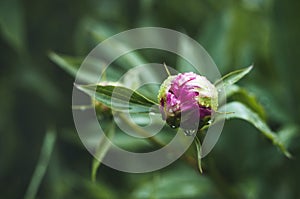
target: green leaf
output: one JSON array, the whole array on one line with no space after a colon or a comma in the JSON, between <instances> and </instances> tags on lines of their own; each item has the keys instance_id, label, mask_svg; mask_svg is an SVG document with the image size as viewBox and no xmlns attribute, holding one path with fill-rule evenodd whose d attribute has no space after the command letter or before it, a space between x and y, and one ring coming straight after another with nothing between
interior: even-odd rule
<instances>
[{"instance_id":1,"label":"green leaf","mask_svg":"<svg viewBox=\"0 0 300 199\"><path fill-rule=\"evenodd\" d=\"M229 101L238 101L244 104L255 112L264 120L266 120L266 114L264 108L258 101L255 95L247 90L236 85L231 85L226 87L226 96Z\"/></svg>"},{"instance_id":2,"label":"green leaf","mask_svg":"<svg viewBox=\"0 0 300 199\"><path fill-rule=\"evenodd\" d=\"M218 110L221 112L231 112L233 113L225 114L220 114L216 116L216 121L225 117L225 119L241 119L246 121L250 123L258 129L264 136L272 141L274 145L278 147L284 154L285 155L290 158L291 156L289 152L287 150L279 136L269 128L267 124L260 118L258 114L254 112L243 104L239 102L232 102L223 106Z\"/></svg>"},{"instance_id":3,"label":"green leaf","mask_svg":"<svg viewBox=\"0 0 300 199\"><path fill-rule=\"evenodd\" d=\"M1 35L8 43L10 45L18 51L21 52L25 49L26 45L24 41L25 41L26 35L24 9L23 3L19 0L4 0L0 1L0 27Z\"/></svg>"},{"instance_id":4,"label":"green leaf","mask_svg":"<svg viewBox=\"0 0 300 199\"><path fill-rule=\"evenodd\" d=\"M278 135L280 139L284 144L289 145L290 145L293 140L297 137L299 136L299 126L294 124L288 124L283 127L283 128L279 130Z\"/></svg>"},{"instance_id":5,"label":"green leaf","mask_svg":"<svg viewBox=\"0 0 300 199\"><path fill-rule=\"evenodd\" d=\"M202 173L203 173L202 167L201 164L201 158L202 160L201 153L202 153L201 150L201 145L200 141L196 135L195 137L195 141L194 139L197 151L198 168L201 174Z\"/></svg>"},{"instance_id":6,"label":"green leaf","mask_svg":"<svg viewBox=\"0 0 300 199\"><path fill-rule=\"evenodd\" d=\"M44 138L43 144L41 150L41 151L37 165L35 169L29 185L27 189L26 193L24 197L26 199L32 199L36 198L36 195L38 191L39 186L46 172L49 163L56 139L56 133L57 132L52 129L48 129Z\"/></svg>"},{"instance_id":7,"label":"green leaf","mask_svg":"<svg viewBox=\"0 0 300 199\"><path fill-rule=\"evenodd\" d=\"M241 69L234 71L231 72L222 77L222 78L215 83L216 86L219 87L226 87L230 85L232 85L239 81L241 79L251 71L253 67L253 65L250 66L246 68L242 69Z\"/></svg>"},{"instance_id":8,"label":"green leaf","mask_svg":"<svg viewBox=\"0 0 300 199\"><path fill-rule=\"evenodd\" d=\"M102 60L95 58L88 57L90 58L85 60L85 64L89 64L89 67L82 70L78 74L77 72L83 62L84 58L65 55L59 54L52 52L51 52L47 54L51 60L72 76L77 78L78 79L87 82L91 82L92 80L96 80L93 82L97 82L100 77L103 79L107 78L111 80L115 80L120 78L120 72L117 68L112 65L111 67L106 68L106 63ZM99 74L99 69L102 69L105 73L101 75L101 71Z\"/></svg>"},{"instance_id":9,"label":"green leaf","mask_svg":"<svg viewBox=\"0 0 300 199\"><path fill-rule=\"evenodd\" d=\"M52 52L51 51L48 55L50 59L64 70L74 77L76 76L77 71L79 68L83 60L82 58L77 58L69 56L64 55L60 55L56 53Z\"/></svg>"},{"instance_id":10,"label":"green leaf","mask_svg":"<svg viewBox=\"0 0 300 199\"><path fill-rule=\"evenodd\" d=\"M75 85L76 87L97 100L107 106L116 111L127 111L133 113L138 113L149 112L152 106L157 104L139 93L128 88L121 86L112 85L101 83L103 84L91 85Z\"/></svg>"},{"instance_id":11,"label":"green leaf","mask_svg":"<svg viewBox=\"0 0 300 199\"><path fill-rule=\"evenodd\" d=\"M97 171L101 163L101 162L105 156L111 145L111 141L110 143L107 139L101 139L97 149L96 148L96 152L95 156L98 158L94 158L92 164L91 178L93 182L95 182L97 173ZM110 127L106 136L107 136L107 138L111 140L113 137L115 133L115 125L112 123L110 126ZM104 138L103 136L102 138Z\"/></svg>"}]
</instances>

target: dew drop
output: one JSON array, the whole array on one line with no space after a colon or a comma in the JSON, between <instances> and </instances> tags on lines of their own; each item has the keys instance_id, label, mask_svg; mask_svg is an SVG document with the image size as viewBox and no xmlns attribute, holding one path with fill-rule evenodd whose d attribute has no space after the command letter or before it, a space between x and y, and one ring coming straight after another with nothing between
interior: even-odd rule
<instances>
[{"instance_id":1,"label":"dew drop","mask_svg":"<svg viewBox=\"0 0 300 199\"><path fill-rule=\"evenodd\" d=\"M196 130L194 129L190 129L188 130L184 130L184 134L187 136L193 136L196 132Z\"/></svg>"},{"instance_id":2,"label":"dew drop","mask_svg":"<svg viewBox=\"0 0 300 199\"><path fill-rule=\"evenodd\" d=\"M149 115L156 115L155 112L149 112Z\"/></svg>"}]
</instances>

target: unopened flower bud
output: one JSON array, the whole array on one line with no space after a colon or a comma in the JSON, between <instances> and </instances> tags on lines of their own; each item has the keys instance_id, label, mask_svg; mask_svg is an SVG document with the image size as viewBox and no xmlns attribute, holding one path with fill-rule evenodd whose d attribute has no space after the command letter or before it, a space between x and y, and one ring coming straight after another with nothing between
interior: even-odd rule
<instances>
[{"instance_id":1,"label":"unopened flower bud","mask_svg":"<svg viewBox=\"0 0 300 199\"><path fill-rule=\"evenodd\" d=\"M179 127L185 130L196 130L202 127L210 118L213 112L217 110L218 104L218 93L215 87L206 77L198 75L192 72L187 73L181 73L175 76L170 76L165 80L161 86L159 91L158 98L160 105L160 111L162 115L162 119L166 120L167 124L173 128Z\"/></svg>"}]
</instances>

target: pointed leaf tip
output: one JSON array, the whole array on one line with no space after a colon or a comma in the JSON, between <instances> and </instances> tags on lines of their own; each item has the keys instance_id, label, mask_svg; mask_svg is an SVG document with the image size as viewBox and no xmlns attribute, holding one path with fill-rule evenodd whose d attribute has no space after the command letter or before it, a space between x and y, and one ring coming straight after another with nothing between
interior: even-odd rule
<instances>
[{"instance_id":1,"label":"pointed leaf tip","mask_svg":"<svg viewBox=\"0 0 300 199\"><path fill-rule=\"evenodd\" d=\"M253 68L253 64L248 67L241 69L233 71L225 75L220 79L216 81L215 86L221 88L219 87L224 87L235 84L237 82L250 72Z\"/></svg>"}]
</instances>

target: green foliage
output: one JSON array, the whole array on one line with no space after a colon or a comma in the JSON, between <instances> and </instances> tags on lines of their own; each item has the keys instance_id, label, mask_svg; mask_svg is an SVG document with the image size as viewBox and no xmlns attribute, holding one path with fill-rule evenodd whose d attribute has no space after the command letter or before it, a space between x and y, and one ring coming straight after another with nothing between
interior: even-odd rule
<instances>
[{"instance_id":1,"label":"green foliage","mask_svg":"<svg viewBox=\"0 0 300 199\"><path fill-rule=\"evenodd\" d=\"M82 58L76 58L69 56L65 56L59 55L53 52L51 52L48 54L50 59L63 69L63 70L67 72L74 77L76 76L77 71L79 68L83 60Z\"/></svg>"},{"instance_id":2,"label":"green foliage","mask_svg":"<svg viewBox=\"0 0 300 199\"><path fill-rule=\"evenodd\" d=\"M212 181L206 177L201 177L194 171L187 167L179 166L181 172L179 175L176 170L172 170L166 171L153 175L153 177L141 183L137 187L133 192L130 198L167 198L165 199L180 198L213 198L214 194L214 190Z\"/></svg>"},{"instance_id":3,"label":"green foliage","mask_svg":"<svg viewBox=\"0 0 300 199\"><path fill-rule=\"evenodd\" d=\"M25 50L26 41L25 40L25 34L24 13L23 8L20 1L18 0L3 0L0 4L0 26L3 37L15 50L21 53L21 52Z\"/></svg>"},{"instance_id":4,"label":"green foliage","mask_svg":"<svg viewBox=\"0 0 300 199\"><path fill-rule=\"evenodd\" d=\"M0 198L34 198L113 198L287 198L300 198L299 158L300 148L299 142L300 104L298 55L300 34L299 17L300 2L294 0L290 1L271 0L267 1L187 1L183 3L179 1L97 1L45 0L37 1L3 0L0 4L0 47L1 51L0 96L0 130L2 137L0 141ZM185 33L201 43L213 58L222 75L234 71L224 78L228 104L220 107L218 117L229 119L217 144L211 153L202 160L200 155L200 135L198 147L192 146L181 159L161 170L143 174L132 174L119 172L109 168L97 161L88 153L78 137L72 120L71 93L75 75L84 58L98 43L117 33L131 28L154 26L174 29ZM117 81L125 71L139 64L153 62L161 63L165 62L179 71L193 71L191 65L184 60L162 52L154 53L135 51L121 57L113 63L109 70L105 71L107 81ZM106 135L111 136L114 144L130 151L152 151L169 142L173 137L173 130L166 127L152 139L135 139L125 134L117 128L110 132L111 118L104 114L99 114L99 119L105 127ZM130 97L133 112L139 112L130 115L137 125L146 126L152 118L147 113L155 100L158 88L135 90L134 86L139 80L133 73L128 80L124 80L121 92L133 92L135 97ZM113 88L94 85L85 91L97 90L98 99L110 106L109 98ZM111 56L129 47L121 42L116 42L107 52L106 56ZM109 145L98 139L100 159L105 156ZM177 44L179 51L190 52L188 44L181 41ZM82 80L96 79L92 71L77 77ZM105 60L97 60L93 66L107 66ZM55 125L57 133L48 128L49 123ZM256 67L235 70L253 63ZM294 158L285 158L277 149L288 156L290 152ZM250 71L250 74L236 85L235 83ZM116 101L130 98L118 95ZM200 174L198 170L201 163L204 173ZM86 108L90 108L90 104L81 104Z\"/></svg>"},{"instance_id":5,"label":"green foliage","mask_svg":"<svg viewBox=\"0 0 300 199\"><path fill-rule=\"evenodd\" d=\"M254 126L261 131L264 136L272 141L272 143L278 147L287 157L291 157L291 156L287 150L283 143L279 138L276 133L272 132L268 126L258 115L258 114L253 111L241 103L239 102L231 102L220 108L221 113L222 112L230 112L227 114L222 114L224 115L219 114L217 120L222 119L219 117L226 117L226 119L234 119L232 118L242 119L250 123Z\"/></svg>"},{"instance_id":6,"label":"green foliage","mask_svg":"<svg viewBox=\"0 0 300 199\"><path fill-rule=\"evenodd\" d=\"M202 153L201 150L201 143L197 136L195 136L195 143L197 151L198 168L199 168L200 173L204 173L203 172L201 164L201 158L202 160L201 153Z\"/></svg>"},{"instance_id":7,"label":"green foliage","mask_svg":"<svg viewBox=\"0 0 300 199\"><path fill-rule=\"evenodd\" d=\"M24 198L27 199L32 199L36 198L36 195L40 184L42 179L46 172L49 163L56 139L56 133L53 129L49 129L46 133L43 143L40 156L32 178L27 190Z\"/></svg>"},{"instance_id":8,"label":"green foliage","mask_svg":"<svg viewBox=\"0 0 300 199\"><path fill-rule=\"evenodd\" d=\"M101 139L99 143L98 147L96 150L95 156L96 156L93 160L92 165L91 178L94 183L96 180L97 171L100 165L102 160L105 156L111 145L111 143L104 139ZM113 122L108 129L107 138L111 140L113 137L115 133L115 128Z\"/></svg>"},{"instance_id":9,"label":"green foliage","mask_svg":"<svg viewBox=\"0 0 300 199\"><path fill-rule=\"evenodd\" d=\"M93 97L97 100L113 110L118 111L128 111L132 113L138 113L149 112L151 106L155 105L156 103L148 99L144 96L137 92L125 87L121 86L120 86L101 84L102 83L95 85L76 85L76 87Z\"/></svg>"},{"instance_id":10,"label":"green foliage","mask_svg":"<svg viewBox=\"0 0 300 199\"><path fill-rule=\"evenodd\" d=\"M252 65L246 68L237 70L229 73L225 75L219 80L214 84L218 87L225 87L225 88L236 83L237 82L250 72L252 70L253 66Z\"/></svg>"},{"instance_id":11,"label":"green foliage","mask_svg":"<svg viewBox=\"0 0 300 199\"><path fill-rule=\"evenodd\" d=\"M230 86L225 89L226 93L226 96L229 98L226 100L233 101L238 101L244 104L249 108L253 110L255 113L259 115L261 119L266 120L266 114L263 106L260 104L255 95L247 90L236 85L231 85L233 86Z\"/></svg>"}]
</instances>

